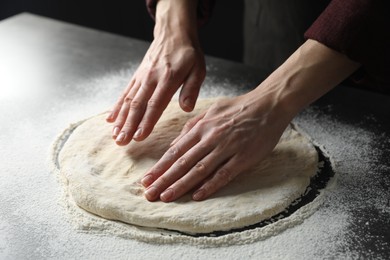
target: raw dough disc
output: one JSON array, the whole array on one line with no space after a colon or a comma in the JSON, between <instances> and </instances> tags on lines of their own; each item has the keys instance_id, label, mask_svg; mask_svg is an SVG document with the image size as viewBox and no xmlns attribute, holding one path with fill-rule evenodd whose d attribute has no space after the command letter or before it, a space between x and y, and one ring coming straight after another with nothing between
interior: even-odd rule
<instances>
[{"instance_id":1,"label":"raw dough disc","mask_svg":"<svg viewBox=\"0 0 390 260\"><path fill-rule=\"evenodd\" d=\"M105 113L83 121L70 135L61 150L58 159L60 170L67 180L69 192L79 207L107 219L117 220L138 226L162 228L191 233L206 233L243 227L257 223L283 211L289 204L301 195L309 184L311 177L316 174L318 161L317 152L309 140L291 127L285 131L280 141L270 156L251 170L239 175L229 184L209 199L199 202L192 201L189 194L175 202L165 203L160 201L150 202L143 197L144 189L140 183L143 174L154 165L167 149L170 143L179 133L184 123L190 118L204 110L216 101L215 99L198 100L196 109L191 113L182 112L176 101L170 103L153 132L145 141L132 143L125 147L118 147L111 138L112 125L105 123Z\"/></svg>"}]
</instances>

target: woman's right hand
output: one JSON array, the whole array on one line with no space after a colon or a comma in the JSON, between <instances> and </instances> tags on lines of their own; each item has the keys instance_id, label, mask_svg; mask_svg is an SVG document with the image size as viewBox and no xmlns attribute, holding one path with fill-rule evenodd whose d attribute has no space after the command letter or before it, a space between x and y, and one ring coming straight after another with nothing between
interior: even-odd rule
<instances>
[{"instance_id":1,"label":"woman's right hand","mask_svg":"<svg viewBox=\"0 0 390 260\"><path fill-rule=\"evenodd\" d=\"M166 107L177 90L182 86L179 99L180 105L183 110L188 112L193 110L202 84L206 74L204 56L200 48L197 34L196 13L196 0L175 0L175 4L168 0L160 0L157 5L156 18L156 25L154 31L155 38L140 65L133 76L130 82L116 103L107 119L109 123L114 123L112 135L118 145L126 145L133 139L140 141L146 138L151 132Z\"/></svg>"}]
</instances>

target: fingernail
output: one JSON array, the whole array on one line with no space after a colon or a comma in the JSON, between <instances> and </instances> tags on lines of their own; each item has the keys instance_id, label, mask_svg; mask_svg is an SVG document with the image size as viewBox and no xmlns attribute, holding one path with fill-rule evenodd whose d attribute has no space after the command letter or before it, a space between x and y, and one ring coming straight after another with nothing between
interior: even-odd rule
<instances>
[{"instance_id":1,"label":"fingernail","mask_svg":"<svg viewBox=\"0 0 390 260\"><path fill-rule=\"evenodd\" d=\"M138 128L133 137L133 138L137 138L141 135L142 131L142 128Z\"/></svg>"},{"instance_id":2,"label":"fingernail","mask_svg":"<svg viewBox=\"0 0 390 260\"><path fill-rule=\"evenodd\" d=\"M184 105L189 108L192 108L192 102L190 98L185 98L184 101Z\"/></svg>"},{"instance_id":3,"label":"fingernail","mask_svg":"<svg viewBox=\"0 0 390 260\"><path fill-rule=\"evenodd\" d=\"M145 192L145 196L149 199L154 199L156 197L157 193L157 189L155 187L152 187L148 188Z\"/></svg>"},{"instance_id":4,"label":"fingernail","mask_svg":"<svg viewBox=\"0 0 390 260\"><path fill-rule=\"evenodd\" d=\"M122 132L117 136L116 141L117 142L122 142L125 138L125 134L126 133Z\"/></svg>"},{"instance_id":5,"label":"fingernail","mask_svg":"<svg viewBox=\"0 0 390 260\"><path fill-rule=\"evenodd\" d=\"M205 191L203 189L196 191L193 195L193 199L195 200L199 200L203 199L205 195Z\"/></svg>"},{"instance_id":6,"label":"fingernail","mask_svg":"<svg viewBox=\"0 0 390 260\"><path fill-rule=\"evenodd\" d=\"M141 181L142 184L146 187L152 184L153 182L153 178L150 176L145 176Z\"/></svg>"},{"instance_id":7,"label":"fingernail","mask_svg":"<svg viewBox=\"0 0 390 260\"><path fill-rule=\"evenodd\" d=\"M112 133L113 137L117 137L119 133L120 129L119 127L116 127L114 128Z\"/></svg>"},{"instance_id":8,"label":"fingernail","mask_svg":"<svg viewBox=\"0 0 390 260\"><path fill-rule=\"evenodd\" d=\"M160 197L163 201L169 201L173 198L175 193L173 189L171 188L168 189L161 194Z\"/></svg>"}]
</instances>

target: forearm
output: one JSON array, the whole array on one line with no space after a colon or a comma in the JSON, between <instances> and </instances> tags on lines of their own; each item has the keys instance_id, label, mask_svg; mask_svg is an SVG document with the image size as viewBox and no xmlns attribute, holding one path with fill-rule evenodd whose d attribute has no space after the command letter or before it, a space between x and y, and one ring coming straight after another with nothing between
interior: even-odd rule
<instances>
[{"instance_id":1,"label":"forearm","mask_svg":"<svg viewBox=\"0 0 390 260\"><path fill-rule=\"evenodd\" d=\"M272 107L276 108L279 119L282 116L287 121L291 120L297 113L333 88L341 82L357 69L360 65L342 54L331 49L320 43L313 40L308 40L283 64L253 91L259 96L266 98L272 102Z\"/></svg>"}]
</instances>

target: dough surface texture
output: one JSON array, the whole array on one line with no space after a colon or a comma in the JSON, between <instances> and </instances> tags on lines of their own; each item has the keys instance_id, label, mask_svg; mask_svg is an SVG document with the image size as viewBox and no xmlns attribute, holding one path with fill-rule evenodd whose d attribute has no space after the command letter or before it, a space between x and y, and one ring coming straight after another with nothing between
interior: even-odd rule
<instances>
[{"instance_id":1,"label":"dough surface texture","mask_svg":"<svg viewBox=\"0 0 390 260\"><path fill-rule=\"evenodd\" d=\"M190 193L175 202L165 203L160 201L150 202L143 197L144 187L139 183L145 172L152 167L168 148L170 143L180 132L185 122L215 103L216 99L198 100L196 108L192 113L183 113L176 101L171 102L150 136L142 142L131 142L128 146L122 147L117 146L111 136L112 125L105 123L105 113L86 120L76 127L64 144L58 156L58 162L60 171L67 181L68 192L77 205L87 211L107 219L116 220L137 226L161 228L190 233L207 233L244 227L269 218L283 211L286 207L303 194L310 182L310 178L317 173L318 156L315 148L308 138L298 132L291 126L287 128L271 155L252 169L239 175L229 184L206 201L196 202L191 200Z\"/></svg>"}]
</instances>

